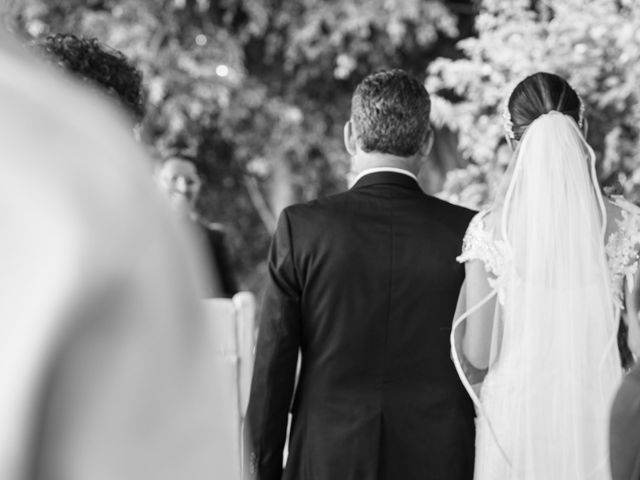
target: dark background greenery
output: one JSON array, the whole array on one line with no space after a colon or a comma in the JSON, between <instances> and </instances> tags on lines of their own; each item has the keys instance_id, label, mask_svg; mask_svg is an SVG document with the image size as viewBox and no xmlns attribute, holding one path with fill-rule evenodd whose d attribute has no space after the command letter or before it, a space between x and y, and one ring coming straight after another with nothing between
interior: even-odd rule
<instances>
[{"instance_id":1,"label":"dark background greenery","mask_svg":"<svg viewBox=\"0 0 640 480\"><path fill-rule=\"evenodd\" d=\"M363 76L380 69L400 67L425 80L428 65L438 56L459 57L455 41L472 33L475 9L471 1L448 2L436 0L150 0L26 0L18 3L13 19L14 28L29 38L59 32L95 37L129 56L144 73L148 108L144 129L152 155L158 159L179 151L194 157L206 172L207 186L200 208L207 217L227 225L236 267L243 287L259 292L268 244L279 212L288 204L345 189L348 160L342 144L342 127L348 118L351 93ZM451 135L443 135L429 163L434 175L423 174L425 188L433 192L439 189L450 166L460 166ZM228 67L228 75L221 76L220 65Z\"/></svg>"},{"instance_id":2,"label":"dark background greenery","mask_svg":"<svg viewBox=\"0 0 640 480\"><path fill-rule=\"evenodd\" d=\"M598 156L598 170L603 186L613 186L635 201L640 201L640 148L640 2L629 0L285 0L13 0L12 28L29 38L61 31L94 37L128 55L144 73L148 107L144 128L151 155L158 159L179 151L194 157L207 173L207 190L200 207L204 215L228 226L235 265L244 288L259 293L264 276L266 251L278 214L286 205L345 189L348 160L342 144L342 127L348 117L350 96L355 86L366 74L382 68L404 68L423 80L432 94L436 144L419 179L426 191L478 209L489 202L509 154L502 142L501 105L517 81L538 70L557 72L569 80L586 102L590 141Z\"/></svg>"}]
</instances>

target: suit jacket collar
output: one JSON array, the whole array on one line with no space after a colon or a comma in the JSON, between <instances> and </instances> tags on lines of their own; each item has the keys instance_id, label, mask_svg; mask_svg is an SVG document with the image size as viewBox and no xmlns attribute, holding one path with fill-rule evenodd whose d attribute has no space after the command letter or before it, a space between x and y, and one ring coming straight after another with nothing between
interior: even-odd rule
<instances>
[{"instance_id":1,"label":"suit jacket collar","mask_svg":"<svg viewBox=\"0 0 640 480\"><path fill-rule=\"evenodd\" d=\"M387 184L396 185L418 191L422 191L422 190L417 181L411 177L405 174L388 171L372 173L365 175L356 182L351 189L357 189L368 186L380 184Z\"/></svg>"}]
</instances>

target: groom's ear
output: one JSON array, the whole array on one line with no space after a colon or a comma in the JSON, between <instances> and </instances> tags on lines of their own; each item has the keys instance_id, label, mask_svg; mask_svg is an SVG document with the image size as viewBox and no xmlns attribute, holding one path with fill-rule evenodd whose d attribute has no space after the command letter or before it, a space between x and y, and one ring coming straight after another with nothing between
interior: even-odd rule
<instances>
[{"instance_id":1,"label":"groom's ear","mask_svg":"<svg viewBox=\"0 0 640 480\"><path fill-rule=\"evenodd\" d=\"M586 139L588 134L588 126L589 128L588 122L586 118L585 119L584 117L583 122L582 130L584 138Z\"/></svg>"},{"instance_id":2,"label":"groom's ear","mask_svg":"<svg viewBox=\"0 0 640 480\"><path fill-rule=\"evenodd\" d=\"M429 154L433 146L434 142L434 131L432 126L430 125L426 135L424 143L422 149L422 156L425 157Z\"/></svg>"},{"instance_id":3,"label":"groom's ear","mask_svg":"<svg viewBox=\"0 0 640 480\"><path fill-rule=\"evenodd\" d=\"M344 141L345 147L348 153L353 157L356 153L356 138L355 133L353 127L352 121L348 120L344 126Z\"/></svg>"}]
</instances>

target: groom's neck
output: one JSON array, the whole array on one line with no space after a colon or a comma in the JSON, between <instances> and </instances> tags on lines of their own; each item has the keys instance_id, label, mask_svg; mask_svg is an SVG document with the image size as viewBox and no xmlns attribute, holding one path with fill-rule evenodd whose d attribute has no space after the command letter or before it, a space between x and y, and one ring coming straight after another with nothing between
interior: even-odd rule
<instances>
[{"instance_id":1,"label":"groom's neck","mask_svg":"<svg viewBox=\"0 0 640 480\"><path fill-rule=\"evenodd\" d=\"M415 156L407 157L402 157L390 154L375 152L364 152L360 151L353 157L353 171L357 174L369 169L376 168L397 168L405 170L417 176L420 167L419 162Z\"/></svg>"}]
</instances>

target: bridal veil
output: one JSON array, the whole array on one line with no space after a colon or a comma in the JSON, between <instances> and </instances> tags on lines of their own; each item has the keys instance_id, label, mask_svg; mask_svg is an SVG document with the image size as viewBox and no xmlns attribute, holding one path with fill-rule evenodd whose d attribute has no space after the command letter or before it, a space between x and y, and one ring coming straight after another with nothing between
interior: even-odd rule
<instances>
[{"instance_id":1,"label":"bridal veil","mask_svg":"<svg viewBox=\"0 0 640 480\"><path fill-rule=\"evenodd\" d=\"M469 228L460 261L479 262L486 272L487 284L481 300L469 277L462 291L451 335L453 362L478 409L480 438L490 443L499 469L518 479L568 479L607 478L607 426L609 405L621 374L616 341L618 318L612 299L612 288L605 252L606 211L595 173L595 155L574 119L557 111L551 111L532 122L522 137L493 206L476 217ZM465 334L473 322L485 322L481 327L491 339L487 365L474 365L466 354ZM482 455L482 444L476 455Z\"/></svg>"}]
</instances>

